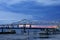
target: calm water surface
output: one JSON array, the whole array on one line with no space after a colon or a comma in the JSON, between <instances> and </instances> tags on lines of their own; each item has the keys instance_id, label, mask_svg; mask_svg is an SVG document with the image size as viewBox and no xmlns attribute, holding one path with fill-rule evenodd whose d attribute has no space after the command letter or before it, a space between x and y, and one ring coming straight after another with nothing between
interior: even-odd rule
<instances>
[{"instance_id":1,"label":"calm water surface","mask_svg":"<svg viewBox=\"0 0 60 40\"><path fill-rule=\"evenodd\" d=\"M51 38L39 38L40 36L38 33L41 31L37 29L30 29L32 30L28 29L25 31L28 33L24 33L23 29L16 29L18 30L15 29L13 30L16 30L17 33L15 34L0 34L0 40L60 40L60 34L58 35L47 35ZM4 31L6 30L5 28Z\"/></svg>"}]
</instances>

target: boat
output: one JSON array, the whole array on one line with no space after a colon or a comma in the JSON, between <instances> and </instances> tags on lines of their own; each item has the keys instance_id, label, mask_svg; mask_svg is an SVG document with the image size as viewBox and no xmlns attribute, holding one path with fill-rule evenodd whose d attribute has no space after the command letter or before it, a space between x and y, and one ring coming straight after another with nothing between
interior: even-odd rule
<instances>
[{"instance_id":1,"label":"boat","mask_svg":"<svg viewBox=\"0 0 60 40\"><path fill-rule=\"evenodd\" d=\"M6 32L1 31L3 32L0 32L0 34L16 34L16 31L14 30L10 30Z\"/></svg>"}]
</instances>

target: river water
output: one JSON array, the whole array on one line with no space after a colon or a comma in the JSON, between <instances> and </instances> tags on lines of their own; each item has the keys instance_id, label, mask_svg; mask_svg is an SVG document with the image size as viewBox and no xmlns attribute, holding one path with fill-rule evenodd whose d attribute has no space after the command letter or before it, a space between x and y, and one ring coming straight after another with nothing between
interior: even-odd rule
<instances>
[{"instance_id":1,"label":"river water","mask_svg":"<svg viewBox=\"0 0 60 40\"><path fill-rule=\"evenodd\" d=\"M16 30L16 34L0 34L0 40L60 40L60 34L52 35L48 35L49 38L40 38L40 35L38 33L41 31L37 29L27 29L25 34L23 29L13 29ZM4 31L6 30L5 28Z\"/></svg>"}]
</instances>

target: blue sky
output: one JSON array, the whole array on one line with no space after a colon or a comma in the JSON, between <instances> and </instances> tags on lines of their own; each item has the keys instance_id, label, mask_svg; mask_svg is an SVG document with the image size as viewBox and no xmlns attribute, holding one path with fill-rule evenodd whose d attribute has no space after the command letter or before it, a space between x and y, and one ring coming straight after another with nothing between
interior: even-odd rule
<instances>
[{"instance_id":1,"label":"blue sky","mask_svg":"<svg viewBox=\"0 0 60 40\"><path fill-rule=\"evenodd\" d=\"M60 0L0 0L0 24L5 23L10 23L16 21L20 21L18 20L24 19L37 20L45 20L56 21L60 21Z\"/></svg>"}]
</instances>

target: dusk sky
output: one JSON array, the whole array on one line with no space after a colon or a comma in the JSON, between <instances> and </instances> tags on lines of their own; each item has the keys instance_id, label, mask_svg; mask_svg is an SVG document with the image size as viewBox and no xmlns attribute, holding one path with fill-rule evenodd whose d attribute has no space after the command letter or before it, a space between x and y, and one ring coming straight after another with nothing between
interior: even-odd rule
<instances>
[{"instance_id":1,"label":"dusk sky","mask_svg":"<svg viewBox=\"0 0 60 40\"><path fill-rule=\"evenodd\" d=\"M60 0L0 0L0 24L6 23L10 23L16 21L22 20L23 19L36 20L45 20L56 21L60 21Z\"/></svg>"}]
</instances>

